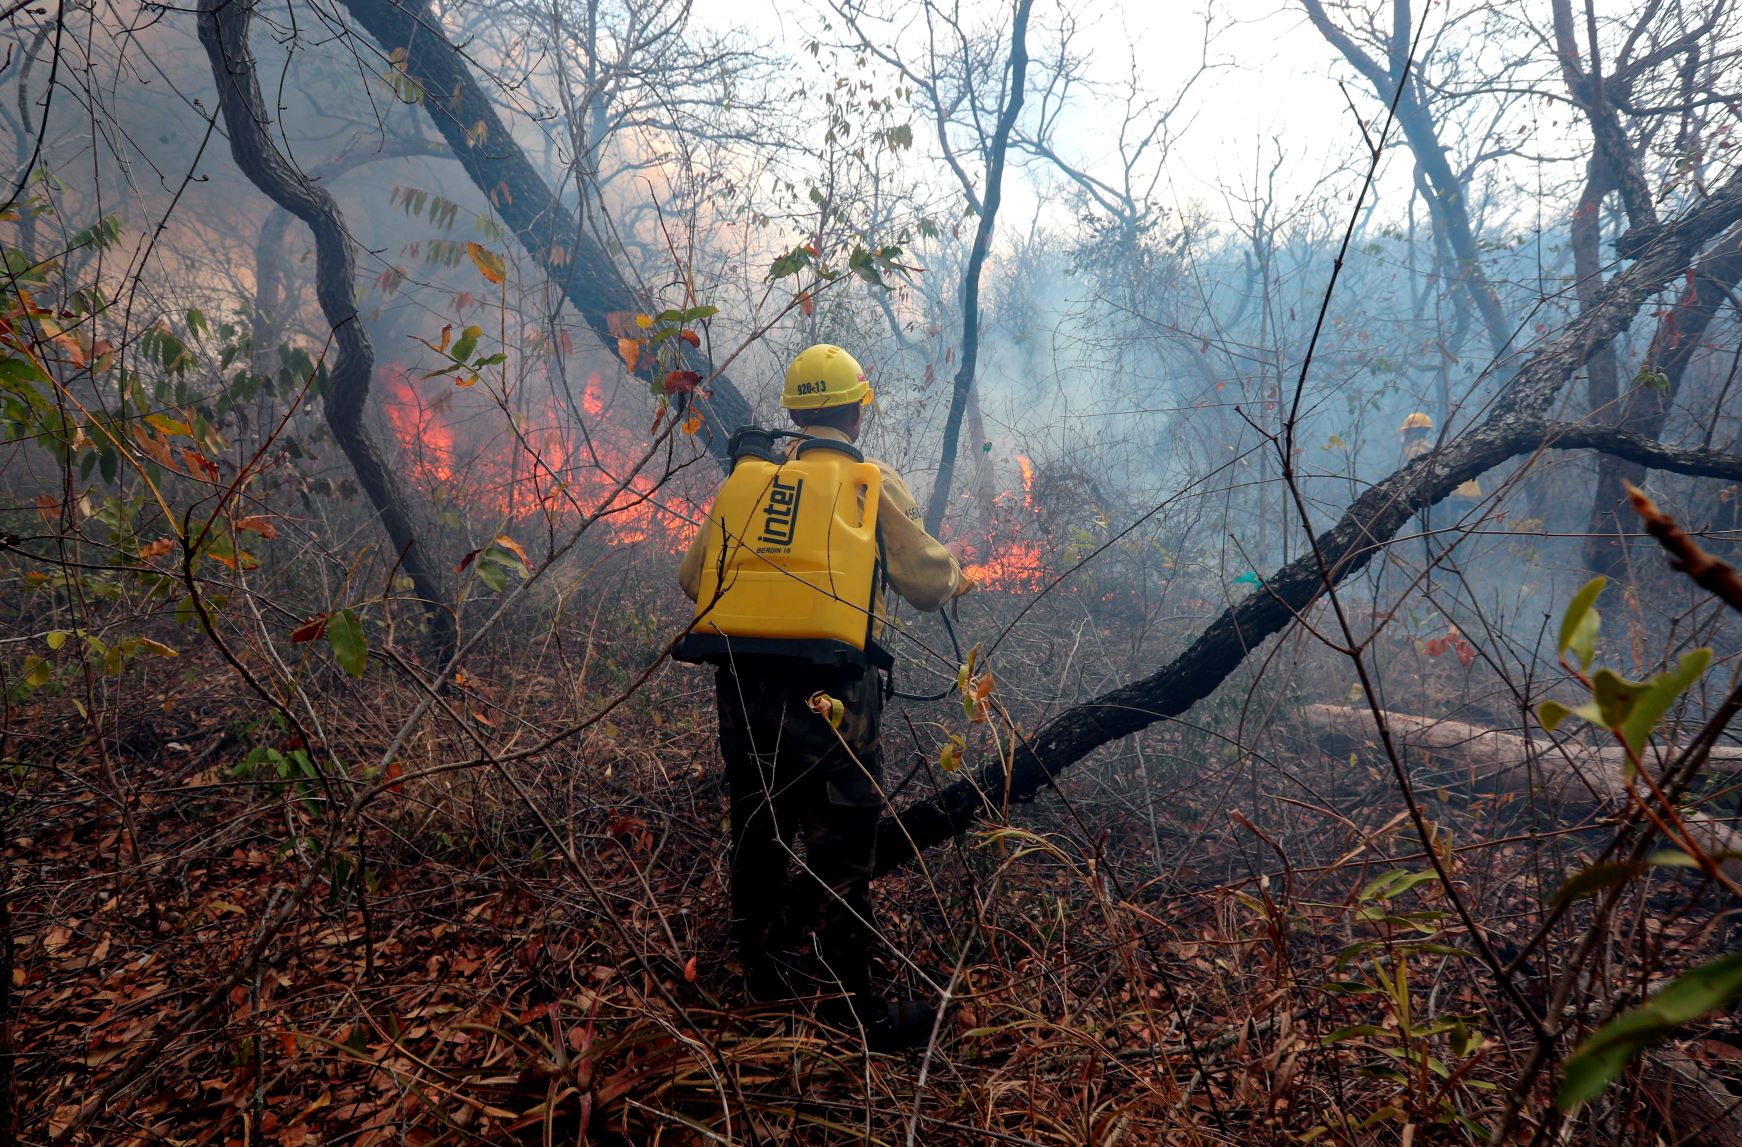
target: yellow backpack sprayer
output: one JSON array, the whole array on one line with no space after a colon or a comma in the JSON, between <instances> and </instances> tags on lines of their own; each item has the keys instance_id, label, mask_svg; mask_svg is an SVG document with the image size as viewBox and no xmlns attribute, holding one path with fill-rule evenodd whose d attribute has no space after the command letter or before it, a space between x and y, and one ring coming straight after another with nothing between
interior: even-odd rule
<instances>
[{"instance_id":1,"label":"yellow backpack sprayer","mask_svg":"<svg viewBox=\"0 0 1742 1147\"><path fill-rule=\"evenodd\" d=\"M882 475L852 444L745 426L731 440L732 471L720 489L703 527L708 533L695 623L673 652L680 661L724 662L736 655L773 654L838 666L872 664L887 668L890 658L873 640L876 600L883 574L876 534ZM786 436L802 440L789 457L776 458L775 440Z\"/></svg>"},{"instance_id":2,"label":"yellow backpack sprayer","mask_svg":"<svg viewBox=\"0 0 1742 1147\"><path fill-rule=\"evenodd\" d=\"M729 440L732 471L719 491L703 525L707 538L695 622L673 649L673 657L684 662L729 663L734 656L778 655L830 666L872 665L892 673L893 657L874 639L877 607L883 576L877 529L882 472L849 443L745 426ZM925 695L896 691L891 680L889 695L928 702L948 696L953 686ZM959 663L963 654L948 612L939 613ZM782 437L802 440L788 458L777 457L775 443Z\"/></svg>"}]
</instances>

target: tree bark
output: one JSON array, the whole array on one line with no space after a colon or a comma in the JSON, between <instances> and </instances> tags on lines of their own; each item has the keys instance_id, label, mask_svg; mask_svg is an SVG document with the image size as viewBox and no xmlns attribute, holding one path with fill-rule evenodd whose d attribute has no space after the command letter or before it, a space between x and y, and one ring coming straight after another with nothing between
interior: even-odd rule
<instances>
[{"instance_id":1,"label":"tree bark","mask_svg":"<svg viewBox=\"0 0 1742 1147\"><path fill-rule=\"evenodd\" d=\"M1388 49L1389 69L1373 58L1330 19L1321 0L1302 0L1303 7L1317 30L1367 80L1382 103L1390 103L1398 83L1406 85L1396 103L1396 118L1410 150L1434 194L1427 202L1433 220L1455 255L1460 282L1481 318L1494 358L1501 358L1512 338L1512 331L1495 290L1485 277L1469 216L1465 187L1452 170L1429 107L1422 102L1416 84L1404 81L1411 36L1409 9L1407 3L1393 3L1393 27Z\"/></svg>"},{"instance_id":2,"label":"tree bark","mask_svg":"<svg viewBox=\"0 0 1742 1147\"><path fill-rule=\"evenodd\" d=\"M967 829L984 815L1000 816L1009 804L1031 801L1061 773L1099 747L1183 712L1212 693L1251 651L1314 605L1327 590L1363 568L1413 516L1449 496L1457 486L1512 458L1544 449L1597 449L1683 473L1742 478L1742 456L1702 450L1681 450L1611 427L1550 423L1544 418L1552 402L1579 369L1629 323L1642 304L1687 267L1696 252L1742 217L1742 176L1735 177L1679 221L1667 226L1637 262L1605 282L1600 297L1557 337L1532 353L1484 419L1459 438L1409 463L1359 496L1333 526L1317 535L1309 552L1275 572L1263 586L1226 610L1181 654L1154 674L1068 709L1016 746L1008 767L996 760L884 822L879 831L878 870L887 871Z\"/></svg>"},{"instance_id":3,"label":"tree bark","mask_svg":"<svg viewBox=\"0 0 1742 1147\"><path fill-rule=\"evenodd\" d=\"M937 537L943 522L954 477L959 436L968 397L974 381L978 352L978 314L980 282L1001 201L1003 176L1010 137L1023 103L1028 60L1026 33L1033 0L1017 0L1012 30L1009 95L996 125L988 157L986 182L974 243L962 285L962 333L961 356L954 382L940 450L940 463L923 522L928 533Z\"/></svg>"},{"instance_id":4,"label":"tree bark","mask_svg":"<svg viewBox=\"0 0 1742 1147\"><path fill-rule=\"evenodd\" d=\"M1397 744L1456 759L1457 767L1423 776L1423 785L1447 785L1461 778L1464 785L1487 792L1517 792L1554 786L1572 802L1609 799L1626 794L1627 749L1619 745L1588 746L1573 740L1556 741L1459 721L1387 711L1386 722ZM1311 729L1359 741L1376 736L1371 710L1337 705L1313 704L1304 708L1304 720ZM1742 746L1713 746L1706 759L1705 772L1729 777L1742 772Z\"/></svg>"},{"instance_id":5,"label":"tree bark","mask_svg":"<svg viewBox=\"0 0 1742 1147\"><path fill-rule=\"evenodd\" d=\"M608 317L611 313L638 308L638 296L599 242L579 225L576 216L557 199L481 90L425 0L343 0L346 9L387 52L404 51L404 75L421 88L421 102L462 167L538 265L562 291L579 316L607 347L615 348L617 336ZM712 454L725 465L729 434L751 421L751 406L723 373L712 378L711 395L693 400L704 424L700 434Z\"/></svg>"},{"instance_id":6,"label":"tree bark","mask_svg":"<svg viewBox=\"0 0 1742 1147\"><path fill-rule=\"evenodd\" d=\"M1615 424L1627 430L1654 439L1661 435L1688 368L1703 343L1708 328L1742 281L1742 229L1727 233L1700 261L1673 307L1661 318L1637 378L1624 399ZM1625 503L1624 484L1643 485L1648 464L1621 458L1601 458L1585 550L1586 563L1592 572L1619 576L1626 571L1628 539L1616 520L1616 510Z\"/></svg>"},{"instance_id":7,"label":"tree bark","mask_svg":"<svg viewBox=\"0 0 1742 1147\"><path fill-rule=\"evenodd\" d=\"M277 150L268 131L269 122L247 40L255 0L199 0L198 28L213 74L233 156L239 168L267 196L309 226L316 241L316 294L324 316L331 326L336 347L324 394L324 416L381 520L398 560L423 602L438 665L445 666L455 649L456 630L441 580L417 547L406 500L392 471L386 466L364 423L373 362L372 349L355 305L355 259L337 203L328 192L315 186Z\"/></svg>"},{"instance_id":8,"label":"tree bark","mask_svg":"<svg viewBox=\"0 0 1742 1147\"><path fill-rule=\"evenodd\" d=\"M268 373L276 360L273 347L282 337L286 291L283 246L293 215L276 203L261 227L255 246L255 295L251 320L252 350L256 373ZM382 146L361 152L346 152L309 170L308 179L316 185L372 162L413 156L442 157L446 151L420 138L401 141L390 141Z\"/></svg>"}]
</instances>

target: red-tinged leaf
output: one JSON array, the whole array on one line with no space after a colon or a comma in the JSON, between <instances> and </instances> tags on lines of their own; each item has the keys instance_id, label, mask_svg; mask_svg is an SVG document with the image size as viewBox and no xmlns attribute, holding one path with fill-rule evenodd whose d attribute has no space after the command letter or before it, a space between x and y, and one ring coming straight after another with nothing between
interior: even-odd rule
<instances>
[{"instance_id":1,"label":"red-tinged leaf","mask_svg":"<svg viewBox=\"0 0 1742 1147\"><path fill-rule=\"evenodd\" d=\"M175 543L170 539L164 537L139 548L138 555L142 560L152 560L168 553L174 548Z\"/></svg>"},{"instance_id":2,"label":"red-tinged leaf","mask_svg":"<svg viewBox=\"0 0 1742 1147\"><path fill-rule=\"evenodd\" d=\"M694 436L703 428L704 421L699 411L692 410L683 423L681 429L685 435Z\"/></svg>"},{"instance_id":3,"label":"red-tinged leaf","mask_svg":"<svg viewBox=\"0 0 1742 1147\"><path fill-rule=\"evenodd\" d=\"M686 963L683 970L684 978L686 982L694 983L697 978L697 957L692 955Z\"/></svg>"},{"instance_id":4,"label":"red-tinged leaf","mask_svg":"<svg viewBox=\"0 0 1742 1147\"><path fill-rule=\"evenodd\" d=\"M619 337L618 342L618 349L628 371L633 373L638 364L643 343L640 340L628 337Z\"/></svg>"},{"instance_id":5,"label":"red-tinged leaf","mask_svg":"<svg viewBox=\"0 0 1742 1147\"><path fill-rule=\"evenodd\" d=\"M236 519L235 526L237 530L253 532L268 540L276 539L278 535L276 527L268 517L262 516L250 516Z\"/></svg>"},{"instance_id":6,"label":"red-tinged leaf","mask_svg":"<svg viewBox=\"0 0 1742 1147\"><path fill-rule=\"evenodd\" d=\"M404 774L404 766L396 760L389 763L384 772L385 780L394 781ZM396 794L402 793L404 788L403 783L391 784L387 791Z\"/></svg>"},{"instance_id":7,"label":"red-tinged leaf","mask_svg":"<svg viewBox=\"0 0 1742 1147\"><path fill-rule=\"evenodd\" d=\"M464 572L467 567L475 560L482 551L481 547L480 549L475 549L465 554L455 568L455 574Z\"/></svg>"},{"instance_id":8,"label":"red-tinged leaf","mask_svg":"<svg viewBox=\"0 0 1742 1147\"><path fill-rule=\"evenodd\" d=\"M445 352L450 345L453 328L453 324L445 324L442 330L440 340L436 349L441 352Z\"/></svg>"},{"instance_id":9,"label":"red-tinged leaf","mask_svg":"<svg viewBox=\"0 0 1742 1147\"><path fill-rule=\"evenodd\" d=\"M664 392L669 395L679 393L693 393L702 380L701 375L695 371L687 370L675 370L668 373L664 381Z\"/></svg>"},{"instance_id":10,"label":"red-tinged leaf","mask_svg":"<svg viewBox=\"0 0 1742 1147\"><path fill-rule=\"evenodd\" d=\"M198 451L188 448L181 448L180 455L190 476L202 477L208 481L216 483L221 475L218 465Z\"/></svg>"},{"instance_id":11,"label":"red-tinged leaf","mask_svg":"<svg viewBox=\"0 0 1742 1147\"><path fill-rule=\"evenodd\" d=\"M523 564L531 565L530 559L522 546L508 535L502 534L495 537L495 544L515 554Z\"/></svg>"},{"instance_id":12,"label":"red-tinged leaf","mask_svg":"<svg viewBox=\"0 0 1742 1147\"><path fill-rule=\"evenodd\" d=\"M1475 659L1476 652L1471 644L1460 639L1456 644L1455 648L1457 656L1462 665L1466 667L1470 666Z\"/></svg>"},{"instance_id":13,"label":"red-tinged leaf","mask_svg":"<svg viewBox=\"0 0 1742 1147\"><path fill-rule=\"evenodd\" d=\"M813 296L808 292L801 292L798 298L799 307L803 315L808 317L814 315L815 311L815 302Z\"/></svg>"},{"instance_id":14,"label":"red-tinged leaf","mask_svg":"<svg viewBox=\"0 0 1742 1147\"><path fill-rule=\"evenodd\" d=\"M700 336L694 331L689 329L685 329L679 332L679 337L693 347L699 348L701 344Z\"/></svg>"},{"instance_id":15,"label":"red-tinged leaf","mask_svg":"<svg viewBox=\"0 0 1742 1147\"><path fill-rule=\"evenodd\" d=\"M1446 640L1442 638L1436 638L1430 640L1426 643L1425 650L1426 655L1431 658L1437 658L1442 655L1445 651L1447 644Z\"/></svg>"},{"instance_id":16,"label":"red-tinged leaf","mask_svg":"<svg viewBox=\"0 0 1742 1147\"><path fill-rule=\"evenodd\" d=\"M61 502L52 495L45 493L37 496L35 500L35 505L39 516L47 523L53 523L59 519Z\"/></svg>"},{"instance_id":17,"label":"red-tinged leaf","mask_svg":"<svg viewBox=\"0 0 1742 1147\"><path fill-rule=\"evenodd\" d=\"M670 409L668 403L662 402L650 427L650 435L656 434Z\"/></svg>"},{"instance_id":18,"label":"red-tinged leaf","mask_svg":"<svg viewBox=\"0 0 1742 1147\"><path fill-rule=\"evenodd\" d=\"M502 256L475 242L467 241L466 248L468 255L481 274L492 284L499 285L505 281L505 264Z\"/></svg>"},{"instance_id":19,"label":"red-tinged leaf","mask_svg":"<svg viewBox=\"0 0 1742 1147\"><path fill-rule=\"evenodd\" d=\"M330 615L325 613L307 621L292 631L291 640L295 643L305 643L316 640L324 635Z\"/></svg>"},{"instance_id":20,"label":"red-tinged leaf","mask_svg":"<svg viewBox=\"0 0 1742 1147\"><path fill-rule=\"evenodd\" d=\"M475 709L468 710L471 719L477 723L492 728L496 727L496 722Z\"/></svg>"}]
</instances>

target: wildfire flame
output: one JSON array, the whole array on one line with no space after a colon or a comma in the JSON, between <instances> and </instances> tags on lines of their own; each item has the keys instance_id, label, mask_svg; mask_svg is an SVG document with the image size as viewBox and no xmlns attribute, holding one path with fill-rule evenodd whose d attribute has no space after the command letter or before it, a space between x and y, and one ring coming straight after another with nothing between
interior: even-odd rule
<instances>
[{"instance_id":1,"label":"wildfire flame","mask_svg":"<svg viewBox=\"0 0 1742 1147\"><path fill-rule=\"evenodd\" d=\"M1020 511L1013 508L1013 491L1004 491L994 498L994 520L988 524L986 545L970 547L971 563L964 566L964 572L984 589L1015 592L1034 592L1044 585L1048 572L1042 548L1034 538L1042 532L1033 495L1035 472L1032 461L1025 456L1015 455L1020 474L1023 502Z\"/></svg>"},{"instance_id":2,"label":"wildfire flame","mask_svg":"<svg viewBox=\"0 0 1742 1147\"><path fill-rule=\"evenodd\" d=\"M384 410L403 453L405 475L435 501L493 512L512 524L531 518L573 524L596 511L613 544L654 543L674 553L686 548L702 510L672 482L661 487L656 474L636 473L636 463L645 444L632 441L601 419L607 407L603 384L596 371L588 377L579 405L590 421L583 434L554 394L533 410L516 414L511 433L502 433L502 414L475 402L457 430L452 386L445 379L421 382L402 366L388 367Z\"/></svg>"},{"instance_id":3,"label":"wildfire flame","mask_svg":"<svg viewBox=\"0 0 1742 1147\"><path fill-rule=\"evenodd\" d=\"M516 412L511 433L504 433L501 410L457 391L447 379L419 380L407 367L396 365L386 368L384 412L403 453L402 471L433 501L497 514L510 525L530 520L572 525L601 509L600 526L614 545L652 545L676 554L688 545L704 512L699 500L673 482L660 486L657 474L633 472L646 440L612 425L606 384L596 371L587 377L579 403L585 426L552 394L534 408ZM984 591L1033 592L1044 586L1049 573L1041 542L1044 536L1034 496L1035 467L1029 458L1016 455L1022 503L1011 489L998 495L983 544L969 546L965 571Z\"/></svg>"}]
</instances>

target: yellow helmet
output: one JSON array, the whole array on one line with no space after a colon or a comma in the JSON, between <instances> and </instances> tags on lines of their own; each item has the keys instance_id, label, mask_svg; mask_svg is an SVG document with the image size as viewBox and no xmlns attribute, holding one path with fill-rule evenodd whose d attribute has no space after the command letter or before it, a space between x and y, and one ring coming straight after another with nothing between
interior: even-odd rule
<instances>
[{"instance_id":1,"label":"yellow helmet","mask_svg":"<svg viewBox=\"0 0 1742 1147\"><path fill-rule=\"evenodd\" d=\"M788 410L810 410L871 402L874 394L858 361L840 346L816 343L798 354L787 371L781 405Z\"/></svg>"},{"instance_id":2,"label":"yellow helmet","mask_svg":"<svg viewBox=\"0 0 1742 1147\"><path fill-rule=\"evenodd\" d=\"M1429 415L1423 412L1418 411L1412 413L1407 416L1400 427L1400 431L1406 433L1412 430L1431 430L1433 426L1433 421Z\"/></svg>"}]
</instances>

